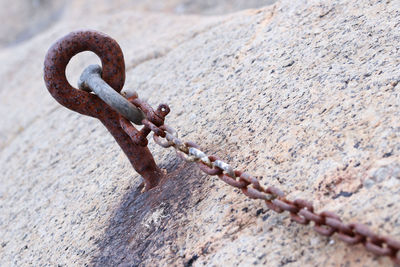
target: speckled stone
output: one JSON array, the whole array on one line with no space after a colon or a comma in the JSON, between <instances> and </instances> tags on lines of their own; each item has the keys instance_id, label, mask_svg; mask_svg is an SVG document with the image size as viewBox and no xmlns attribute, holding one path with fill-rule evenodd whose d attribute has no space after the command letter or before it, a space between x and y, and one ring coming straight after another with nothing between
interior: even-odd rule
<instances>
[{"instance_id":1,"label":"speckled stone","mask_svg":"<svg viewBox=\"0 0 400 267\"><path fill-rule=\"evenodd\" d=\"M214 177L203 175L195 166L183 163L173 151L160 148L151 142L149 146L159 164L167 172L167 178L160 187L140 195L141 178L134 173L123 153L98 121L72 112L58 105L45 90L40 71L46 50L55 39L72 30L83 26L104 31L119 41L126 57L127 81L124 89L129 95L134 90L151 104L168 103L172 109L166 122L175 128L183 139L197 142L206 153L217 155L237 168L259 177L264 185L274 185L285 191L290 199L310 198L318 211L329 210L338 213L345 222L362 222L381 235L391 235L400 241L400 88L400 23L400 1L322 1L282 0L271 6L215 16L181 15L124 9L107 10L101 20L87 10L68 9L59 22L27 42L0 51L0 76L4 83L0 90L0 180L0 256L4 266L38 265L209 266L392 266L389 259L375 257L359 245L350 248L335 237L328 238L317 235L311 227L294 224L286 213L278 214L268 210L262 202L251 200ZM74 79L92 59L80 59L75 62L69 76ZM82 6L75 1L71 6Z\"/></svg>"}]
</instances>

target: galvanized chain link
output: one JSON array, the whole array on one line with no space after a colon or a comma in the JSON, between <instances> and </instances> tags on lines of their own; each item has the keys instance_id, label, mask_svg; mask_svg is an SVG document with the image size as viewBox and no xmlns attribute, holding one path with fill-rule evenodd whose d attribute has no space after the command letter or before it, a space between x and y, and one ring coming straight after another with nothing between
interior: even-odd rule
<instances>
[{"instance_id":1,"label":"galvanized chain link","mask_svg":"<svg viewBox=\"0 0 400 267\"><path fill-rule=\"evenodd\" d=\"M173 147L181 158L188 162L196 162L202 171L210 175L217 175L221 180L234 187L239 189L248 197L254 199L260 199L265 201L268 208L278 213L286 211L290 213L291 220L299 224L307 225L311 222L314 222L314 231L324 236L331 236L336 233L338 238L349 245L362 244L369 251L378 256L387 256L391 258L396 266L400 266L400 242L388 237L382 237L372 232L366 225L355 223L347 224L343 223L340 217L332 212L325 211L320 213L315 213L313 205L309 201L301 199L297 199L293 201L287 199L282 191L272 186L266 188L260 185L259 181L254 177L242 171L235 170L228 164L214 156L207 156L194 142L184 142L180 140L175 130L165 124L160 127L165 133L165 139L154 133L153 138L156 143L164 148Z\"/></svg>"},{"instance_id":2,"label":"galvanized chain link","mask_svg":"<svg viewBox=\"0 0 400 267\"><path fill-rule=\"evenodd\" d=\"M145 117L144 113L136 107L120 94L110 87L101 77L102 68L98 65L89 65L83 72L80 77L78 83L78 87L82 90L90 92L92 91L117 112L137 125L142 125L142 121Z\"/></svg>"}]
</instances>

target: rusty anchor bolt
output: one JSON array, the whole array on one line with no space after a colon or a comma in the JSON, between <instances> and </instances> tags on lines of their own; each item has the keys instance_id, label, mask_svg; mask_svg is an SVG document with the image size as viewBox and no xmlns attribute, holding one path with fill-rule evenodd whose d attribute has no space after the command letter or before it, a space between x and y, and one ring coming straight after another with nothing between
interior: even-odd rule
<instances>
[{"instance_id":1,"label":"rusty anchor bolt","mask_svg":"<svg viewBox=\"0 0 400 267\"><path fill-rule=\"evenodd\" d=\"M147 135L152 131L158 131L158 134L165 135L159 127L163 125L165 116L169 113L168 105L162 105L155 111L146 103L135 97L128 100L120 95L125 79L125 65L122 50L116 41L103 33L89 30L73 32L65 36L52 45L47 53L44 64L44 80L50 94L62 105L81 114L99 119L113 136L128 158L134 169L144 178L146 191L156 186L164 174L156 164L152 155L147 146ZM83 90L76 89L68 83L65 73L66 67L72 57L82 51L92 51L101 58L102 66L89 66L81 76L79 84ZM144 124L143 128L139 131L130 123ZM88 92L92 90L95 94Z\"/></svg>"}]
</instances>

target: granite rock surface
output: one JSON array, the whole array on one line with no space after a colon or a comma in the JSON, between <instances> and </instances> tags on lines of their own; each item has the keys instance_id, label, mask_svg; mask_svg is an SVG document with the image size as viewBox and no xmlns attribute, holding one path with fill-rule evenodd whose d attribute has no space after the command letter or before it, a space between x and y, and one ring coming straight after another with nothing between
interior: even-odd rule
<instances>
[{"instance_id":1,"label":"granite rock surface","mask_svg":"<svg viewBox=\"0 0 400 267\"><path fill-rule=\"evenodd\" d=\"M57 19L15 43L15 37L2 41L0 75L2 83L0 90L0 266L56 265L145 266L391 266L391 259L375 257L361 246L348 247L335 237L327 238L314 233L311 227L294 224L286 213L278 214L268 210L263 202L251 200L216 178L204 175L193 165L184 163L172 150L165 150L150 142L149 146L159 166L165 169L168 178L158 187L146 193L140 193L141 177L135 173L121 150L99 121L67 110L52 99L44 86L42 69L45 52L54 41L74 29L90 28L107 33L119 42L124 52L127 69L127 79L124 90L129 96L134 90L151 104L168 103L172 109L166 121L178 131L182 139L196 141L206 153L217 155L235 167L259 177L264 185L273 185L285 191L290 199L302 198L311 199L318 211L329 210L338 213L344 221L365 223L375 232L400 240L400 56L400 1L322 1L282 0L268 6L258 6L255 1L220 1L216 8L209 8L215 1L184 1L172 0L153 5L151 1L115 2L111 6L108 1L74 1L50 5L49 12L59 12ZM72 85L86 65L99 62L91 53L73 58L66 72Z\"/></svg>"}]
</instances>

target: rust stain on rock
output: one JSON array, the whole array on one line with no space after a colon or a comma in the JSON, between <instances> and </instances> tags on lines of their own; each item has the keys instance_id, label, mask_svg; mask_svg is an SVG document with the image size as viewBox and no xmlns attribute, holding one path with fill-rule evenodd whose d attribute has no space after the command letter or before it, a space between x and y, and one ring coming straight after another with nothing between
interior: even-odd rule
<instances>
[{"instance_id":1,"label":"rust stain on rock","mask_svg":"<svg viewBox=\"0 0 400 267\"><path fill-rule=\"evenodd\" d=\"M344 170L337 170L333 173L326 175L322 177L316 181L315 186L317 192L317 199L321 200L334 199L341 197L349 197L358 192L362 187L362 180L360 177L360 173L358 173L354 170L350 169Z\"/></svg>"},{"instance_id":2,"label":"rust stain on rock","mask_svg":"<svg viewBox=\"0 0 400 267\"><path fill-rule=\"evenodd\" d=\"M160 185L144 193L140 193L140 188L135 189L128 193L115 212L103 237L96 242L100 252L92 261L93 266L141 266L150 261L154 263L160 260L175 262L179 257L176 243L179 233L185 230L187 211L202 200L208 187L205 183L209 183L209 179L191 164L171 162L167 167L168 173Z\"/></svg>"}]
</instances>

